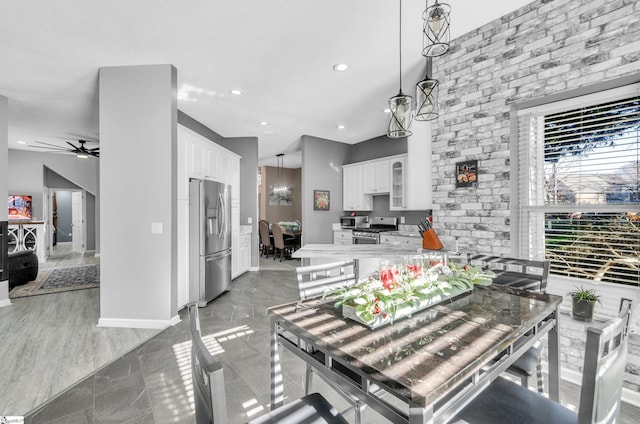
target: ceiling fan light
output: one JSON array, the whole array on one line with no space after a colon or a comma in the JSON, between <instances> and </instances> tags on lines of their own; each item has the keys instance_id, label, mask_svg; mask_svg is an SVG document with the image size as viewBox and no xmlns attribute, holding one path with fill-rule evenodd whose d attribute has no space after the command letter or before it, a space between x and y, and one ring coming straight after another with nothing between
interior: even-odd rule
<instances>
[{"instance_id":1,"label":"ceiling fan light","mask_svg":"<svg viewBox=\"0 0 640 424\"><path fill-rule=\"evenodd\" d=\"M449 5L445 3L440 3L436 0L432 6L426 8L423 14L423 48L422 55L426 57L436 57L444 54L450 49L450 13L451 9Z\"/></svg>"},{"instance_id":2,"label":"ceiling fan light","mask_svg":"<svg viewBox=\"0 0 640 424\"><path fill-rule=\"evenodd\" d=\"M78 153L76 158L85 159L89 157L87 154L83 153Z\"/></svg>"},{"instance_id":3,"label":"ceiling fan light","mask_svg":"<svg viewBox=\"0 0 640 424\"><path fill-rule=\"evenodd\" d=\"M411 136L413 134L409 129L413 117L412 108L413 99L411 96L405 95L400 91L397 95L389 99L390 118L388 126L387 136L390 138L399 138Z\"/></svg>"},{"instance_id":4,"label":"ceiling fan light","mask_svg":"<svg viewBox=\"0 0 640 424\"><path fill-rule=\"evenodd\" d=\"M415 119L418 121L428 121L436 119L439 115L438 108L438 102L439 82L426 76L425 79L416 84L416 108Z\"/></svg>"}]
</instances>

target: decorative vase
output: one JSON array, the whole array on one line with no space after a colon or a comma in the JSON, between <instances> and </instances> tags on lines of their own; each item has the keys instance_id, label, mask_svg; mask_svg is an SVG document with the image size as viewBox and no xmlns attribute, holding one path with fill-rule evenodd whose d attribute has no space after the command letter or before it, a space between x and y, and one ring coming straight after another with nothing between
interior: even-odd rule
<instances>
[{"instance_id":1,"label":"decorative vase","mask_svg":"<svg viewBox=\"0 0 640 424\"><path fill-rule=\"evenodd\" d=\"M579 301L572 297L572 316L580 320L588 321L592 321L595 306L595 302Z\"/></svg>"}]
</instances>

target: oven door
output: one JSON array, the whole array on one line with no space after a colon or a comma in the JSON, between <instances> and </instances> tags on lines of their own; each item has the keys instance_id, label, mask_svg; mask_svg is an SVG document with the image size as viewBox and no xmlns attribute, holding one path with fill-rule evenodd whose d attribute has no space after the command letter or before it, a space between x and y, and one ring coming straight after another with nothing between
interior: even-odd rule
<instances>
[{"instance_id":1,"label":"oven door","mask_svg":"<svg viewBox=\"0 0 640 424\"><path fill-rule=\"evenodd\" d=\"M352 244L379 244L379 235L377 234L372 234L370 235L353 235L352 240Z\"/></svg>"}]
</instances>

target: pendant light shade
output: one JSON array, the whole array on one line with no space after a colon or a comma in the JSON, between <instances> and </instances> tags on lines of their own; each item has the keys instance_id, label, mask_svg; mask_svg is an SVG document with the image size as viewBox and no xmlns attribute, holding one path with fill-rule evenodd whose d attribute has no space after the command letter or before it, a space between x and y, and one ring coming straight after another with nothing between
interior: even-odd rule
<instances>
[{"instance_id":1,"label":"pendant light shade","mask_svg":"<svg viewBox=\"0 0 640 424\"><path fill-rule=\"evenodd\" d=\"M284 154L281 153L276 155L277 159L278 173L278 179L277 183L273 187L273 193L281 197L286 196L290 192L291 188L287 184L282 182L281 171L283 167L283 158Z\"/></svg>"},{"instance_id":2,"label":"pendant light shade","mask_svg":"<svg viewBox=\"0 0 640 424\"><path fill-rule=\"evenodd\" d=\"M438 108L438 100L439 84L437 80L429 77L432 72L431 58L427 58L427 69L425 78L416 85L416 110L415 119L418 121L428 121L436 119L439 115Z\"/></svg>"},{"instance_id":3,"label":"pendant light shade","mask_svg":"<svg viewBox=\"0 0 640 424\"><path fill-rule=\"evenodd\" d=\"M391 138L398 138L411 136L413 134L409 129L412 119L412 108L413 98L410 96L404 95L401 90L396 96L389 98L389 107L391 114L388 129L387 136Z\"/></svg>"},{"instance_id":4,"label":"pendant light shade","mask_svg":"<svg viewBox=\"0 0 640 424\"><path fill-rule=\"evenodd\" d=\"M399 93L395 96L389 99L390 118L388 126L387 136L391 138L411 137L412 133L409 129L413 116L412 105L413 107L413 97L403 94L402 89L402 13L402 1L399 0L400 10L399 17Z\"/></svg>"},{"instance_id":5,"label":"pendant light shade","mask_svg":"<svg viewBox=\"0 0 640 424\"><path fill-rule=\"evenodd\" d=\"M451 9L449 5L445 3L439 3L435 0L435 4L429 7L427 3L423 16L423 56L430 57L436 57L444 54L449 50L450 44L450 13Z\"/></svg>"}]
</instances>

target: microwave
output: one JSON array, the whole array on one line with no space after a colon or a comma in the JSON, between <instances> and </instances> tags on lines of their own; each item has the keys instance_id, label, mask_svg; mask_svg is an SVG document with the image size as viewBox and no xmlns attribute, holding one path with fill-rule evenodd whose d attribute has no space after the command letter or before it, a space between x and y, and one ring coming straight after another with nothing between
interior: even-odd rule
<instances>
[{"instance_id":1,"label":"microwave","mask_svg":"<svg viewBox=\"0 0 640 424\"><path fill-rule=\"evenodd\" d=\"M368 216L344 216L340 218L340 222L341 228L345 229L363 227L368 223Z\"/></svg>"}]
</instances>

